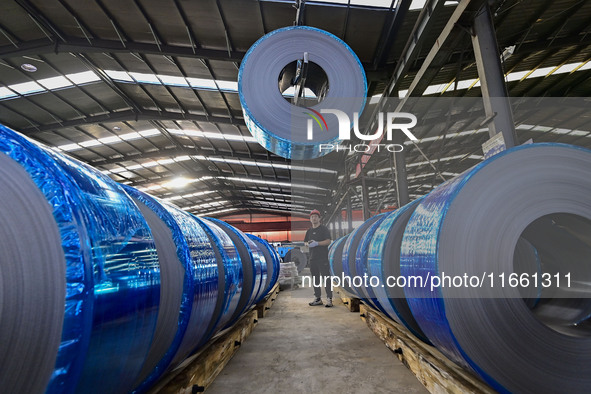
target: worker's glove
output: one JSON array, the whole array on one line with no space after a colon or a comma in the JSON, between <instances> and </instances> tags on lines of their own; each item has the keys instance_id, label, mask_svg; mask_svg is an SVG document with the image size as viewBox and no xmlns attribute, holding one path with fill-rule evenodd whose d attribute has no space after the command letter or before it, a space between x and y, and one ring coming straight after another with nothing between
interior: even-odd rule
<instances>
[{"instance_id":1,"label":"worker's glove","mask_svg":"<svg viewBox=\"0 0 591 394\"><path fill-rule=\"evenodd\" d=\"M318 246L318 242L316 241L310 241L308 244L308 245L310 248L314 248L314 247Z\"/></svg>"}]
</instances>

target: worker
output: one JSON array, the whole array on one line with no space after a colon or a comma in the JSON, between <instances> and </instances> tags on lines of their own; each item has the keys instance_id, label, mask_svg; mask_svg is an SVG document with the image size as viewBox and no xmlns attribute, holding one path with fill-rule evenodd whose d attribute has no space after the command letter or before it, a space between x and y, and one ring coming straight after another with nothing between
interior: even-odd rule
<instances>
[{"instance_id":1,"label":"worker","mask_svg":"<svg viewBox=\"0 0 591 394\"><path fill-rule=\"evenodd\" d=\"M309 248L309 262L311 274L313 279L313 283L315 299L308 304L312 306L324 305L321 298L321 288L320 284L324 284L327 297L326 307L333 307L331 286L332 282L329 277L330 273L328 254L328 247L331 242L331 236L327 227L321 224L321 215L319 211L315 209L311 211L309 216L312 227L307 230L304 241Z\"/></svg>"}]
</instances>

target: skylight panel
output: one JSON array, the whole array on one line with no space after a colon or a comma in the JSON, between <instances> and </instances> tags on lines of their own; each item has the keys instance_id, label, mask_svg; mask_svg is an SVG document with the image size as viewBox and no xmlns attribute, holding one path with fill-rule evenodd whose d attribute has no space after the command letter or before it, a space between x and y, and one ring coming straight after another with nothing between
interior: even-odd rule
<instances>
[{"instance_id":1,"label":"skylight panel","mask_svg":"<svg viewBox=\"0 0 591 394\"><path fill-rule=\"evenodd\" d=\"M506 80L509 82L516 81L518 81L525 77L530 71L531 70L525 70L527 71L514 72L510 73L506 76Z\"/></svg>"},{"instance_id":2,"label":"skylight panel","mask_svg":"<svg viewBox=\"0 0 591 394\"><path fill-rule=\"evenodd\" d=\"M191 86L191 87L196 88L208 89L217 90L218 88L214 80L210 79L194 78L187 78L187 80Z\"/></svg>"},{"instance_id":3,"label":"skylight panel","mask_svg":"<svg viewBox=\"0 0 591 394\"><path fill-rule=\"evenodd\" d=\"M184 87L188 87L189 85L186 79L183 77L164 75L158 75L158 77L163 84L167 85Z\"/></svg>"},{"instance_id":4,"label":"skylight panel","mask_svg":"<svg viewBox=\"0 0 591 394\"><path fill-rule=\"evenodd\" d=\"M155 84L162 84L161 82L155 74L142 73L130 72L129 75L136 81L140 83Z\"/></svg>"},{"instance_id":5,"label":"skylight panel","mask_svg":"<svg viewBox=\"0 0 591 394\"><path fill-rule=\"evenodd\" d=\"M391 0L351 0L351 5L362 5L375 7L384 8L390 8L391 5L393 1ZM398 0L394 0L394 5L400 1Z\"/></svg>"},{"instance_id":6,"label":"skylight panel","mask_svg":"<svg viewBox=\"0 0 591 394\"><path fill-rule=\"evenodd\" d=\"M216 80L215 82L220 91L226 91L237 92L238 90L238 83L233 81L226 81Z\"/></svg>"},{"instance_id":7,"label":"skylight panel","mask_svg":"<svg viewBox=\"0 0 591 394\"><path fill-rule=\"evenodd\" d=\"M212 139L222 139L234 141L255 142L257 141L252 137L246 137L238 135L224 134L209 132L204 132L197 130L166 129L172 134L179 135L183 135L191 137L202 137Z\"/></svg>"},{"instance_id":8,"label":"skylight panel","mask_svg":"<svg viewBox=\"0 0 591 394\"><path fill-rule=\"evenodd\" d=\"M99 142L103 144L111 144L121 142L121 139L117 136L110 136L112 137L107 137L98 139Z\"/></svg>"},{"instance_id":9,"label":"skylight panel","mask_svg":"<svg viewBox=\"0 0 591 394\"><path fill-rule=\"evenodd\" d=\"M87 71L83 72L68 74L66 76L69 80L78 85L87 83L100 81L100 78L92 71Z\"/></svg>"},{"instance_id":10,"label":"skylight panel","mask_svg":"<svg viewBox=\"0 0 591 394\"><path fill-rule=\"evenodd\" d=\"M551 132L554 134L567 134L573 131L571 130L573 129L559 128L554 128Z\"/></svg>"},{"instance_id":11,"label":"skylight panel","mask_svg":"<svg viewBox=\"0 0 591 394\"><path fill-rule=\"evenodd\" d=\"M324 188L318 187L313 185L303 184L294 184L286 182L273 181L269 181L262 179L245 178L233 177L223 177L222 179L233 181L248 183L256 183L274 186L286 187L295 188L303 188L312 189L327 190Z\"/></svg>"},{"instance_id":12,"label":"skylight panel","mask_svg":"<svg viewBox=\"0 0 591 394\"><path fill-rule=\"evenodd\" d=\"M427 0L413 0L410 6L409 10L421 10L424 6Z\"/></svg>"},{"instance_id":13,"label":"skylight panel","mask_svg":"<svg viewBox=\"0 0 591 394\"><path fill-rule=\"evenodd\" d=\"M537 125L531 130L543 132L548 132L552 130L552 127L550 127Z\"/></svg>"},{"instance_id":14,"label":"skylight panel","mask_svg":"<svg viewBox=\"0 0 591 394\"><path fill-rule=\"evenodd\" d=\"M40 85L36 82L33 81L11 85L9 87L13 90L22 95L34 93L44 91L45 89Z\"/></svg>"},{"instance_id":15,"label":"skylight panel","mask_svg":"<svg viewBox=\"0 0 591 394\"><path fill-rule=\"evenodd\" d=\"M61 145L57 147L59 150L66 151L72 151L76 150L81 149L81 146L75 143L71 143L73 144L69 144Z\"/></svg>"},{"instance_id":16,"label":"skylight panel","mask_svg":"<svg viewBox=\"0 0 591 394\"><path fill-rule=\"evenodd\" d=\"M164 198L164 201L173 201L178 200L183 198L182 196L178 195L174 196L172 196L170 197Z\"/></svg>"},{"instance_id":17,"label":"skylight panel","mask_svg":"<svg viewBox=\"0 0 591 394\"><path fill-rule=\"evenodd\" d=\"M295 93L295 86L291 86L282 93L283 97L294 97ZM316 99L317 97L312 91L311 89L307 88L304 89L303 97L309 99Z\"/></svg>"},{"instance_id":18,"label":"skylight panel","mask_svg":"<svg viewBox=\"0 0 591 394\"><path fill-rule=\"evenodd\" d=\"M12 91L9 89L5 87L0 87L0 99L10 98L15 97L17 97L17 94L16 94Z\"/></svg>"},{"instance_id":19,"label":"skylight panel","mask_svg":"<svg viewBox=\"0 0 591 394\"><path fill-rule=\"evenodd\" d=\"M130 82L134 82L134 81L127 72L123 71L109 70L104 70L105 72L111 79L119 81Z\"/></svg>"},{"instance_id":20,"label":"skylight panel","mask_svg":"<svg viewBox=\"0 0 591 394\"><path fill-rule=\"evenodd\" d=\"M127 141L141 138L142 136L140 133L136 132L133 132L124 134L117 136L122 140Z\"/></svg>"},{"instance_id":21,"label":"skylight panel","mask_svg":"<svg viewBox=\"0 0 591 394\"><path fill-rule=\"evenodd\" d=\"M85 148L101 145L102 145L101 142L95 139L91 139L93 140L83 141L85 142L80 142L79 145Z\"/></svg>"},{"instance_id":22,"label":"skylight panel","mask_svg":"<svg viewBox=\"0 0 591 394\"><path fill-rule=\"evenodd\" d=\"M230 212L238 210L238 208L227 208L221 210L204 212L196 215L196 216L200 217L208 215L215 215L217 214ZM190 208L185 208L188 209Z\"/></svg>"},{"instance_id":23,"label":"skylight panel","mask_svg":"<svg viewBox=\"0 0 591 394\"><path fill-rule=\"evenodd\" d=\"M559 74L570 73L572 72L582 65L582 63L572 63L568 64L565 64L558 68L555 72L555 74Z\"/></svg>"},{"instance_id":24,"label":"skylight panel","mask_svg":"<svg viewBox=\"0 0 591 394\"><path fill-rule=\"evenodd\" d=\"M539 68L535 70L529 75L528 75L526 79L534 78L545 77L555 69L557 67L546 67L542 68Z\"/></svg>"},{"instance_id":25,"label":"skylight panel","mask_svg":"<svg viewBox=\"0 0 591 394\"><path fill-rule=\"evenodd\" d=\"M439 85L432 85L427 88L423 94L424 95L428 95L440 93L446 88L448 84L441 84Z\"/></svg>"},{"instance_id":26,"label":"skylight panel","mask_svg":"<svg viewBox=\"0 0 591 394\"><path fill-rule=\"evenodd\" d=\"M47 78L39 80L38 79L38 83L48 90L56 89L73 86L72 82L71 82L66 78L62 76L59 76L55 77Z\"/></svg>"},{"instance_id":27,"label":"skylight panel","mask_svg":"<svg viewBox=\"0 0 591 394\"><path fill-rule=\"evenodd\" d=\"M147 129L149 130L140 131L139 134L143 137L149 137L158 135L162 134L156 129Z\"/></svg>"},{"instance_id":28,"label":"skylight panel","mask_svg":"<svg viewBox=\"0 0 591 394\"><path fill-rule=\"evenodd\" d=\"M467 80L459 81L458 84L457 89L461 90L464 89L469 89L476 81L477 83L477 79L469 79L471 80ZM453 84L452 83L452 88L454 88Z\"/></svg>"},{"instance_id":29,"label":"skylight panel","mask_svg":"<svg viewBox=\"0 0 591 394\"><path fill-rule=\"evenodd\" d=\"M369 102L370 106L372 104L378 104L382 97L382 94L377 94L375 95L374 95L370 98Z\"/></svg>"}]
</instances>

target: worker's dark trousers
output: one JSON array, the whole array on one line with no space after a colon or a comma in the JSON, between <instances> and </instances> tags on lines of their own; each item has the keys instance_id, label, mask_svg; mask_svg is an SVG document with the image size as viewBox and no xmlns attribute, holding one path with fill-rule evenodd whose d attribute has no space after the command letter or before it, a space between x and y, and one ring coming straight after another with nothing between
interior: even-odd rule
<instances>
[{"instance_id":1,"label":"worker's dark trousers","mask_svg":"<svg viewBox=\"0 0 591 394\"><path fill-rule=\"evenodd\" d=\"M321 284L324 284L324 277L326 277L326 285L325 290L328 298L332 298L332 293L330 275L331 275L328 261L310 261L310 269L313 280L314 289L314 293L316 298L321 298Z\"/></svg>"}]
</instances>

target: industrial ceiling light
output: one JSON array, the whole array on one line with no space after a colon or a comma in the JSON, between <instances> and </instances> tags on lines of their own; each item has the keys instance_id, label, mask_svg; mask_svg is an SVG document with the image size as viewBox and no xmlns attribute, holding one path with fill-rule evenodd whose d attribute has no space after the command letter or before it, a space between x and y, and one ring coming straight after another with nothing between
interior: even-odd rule
<instances>
[{"instance_id":1,"label":"industrial ceiling light","mask_svg":"<svg viewBox=\"0 0 591 394\"><path fill-rule=\"evenodd\" d=\"M164 185L167 188L182 188L186 186L188 184L192 182L192 181L193 180L182 177L178 178L176 178L168 182Z\"/></svg>"},{"instance_id":2,"label":"industrial ceiling light","mask_svg":"<svg viewBox=\"0 0 591 394\"><path fill-rule=\"evenodd\" d=\"M508 59L513 55L515 51L516 45L514 45L506 47L501 55L501 61L504 62Z\"/></svg>"},{"instance_id":3,"label":"industrial ceiling light","mask_svg":"<svg viewBox=\"0 0 591 394\"><path fill-rule=\"evenodd\" d=\"M21 63L21 69L28 72L35 72L37 71L37 67L31 64L27 63L23 63L22 65Z\"/></svg>"}]
</instances>

